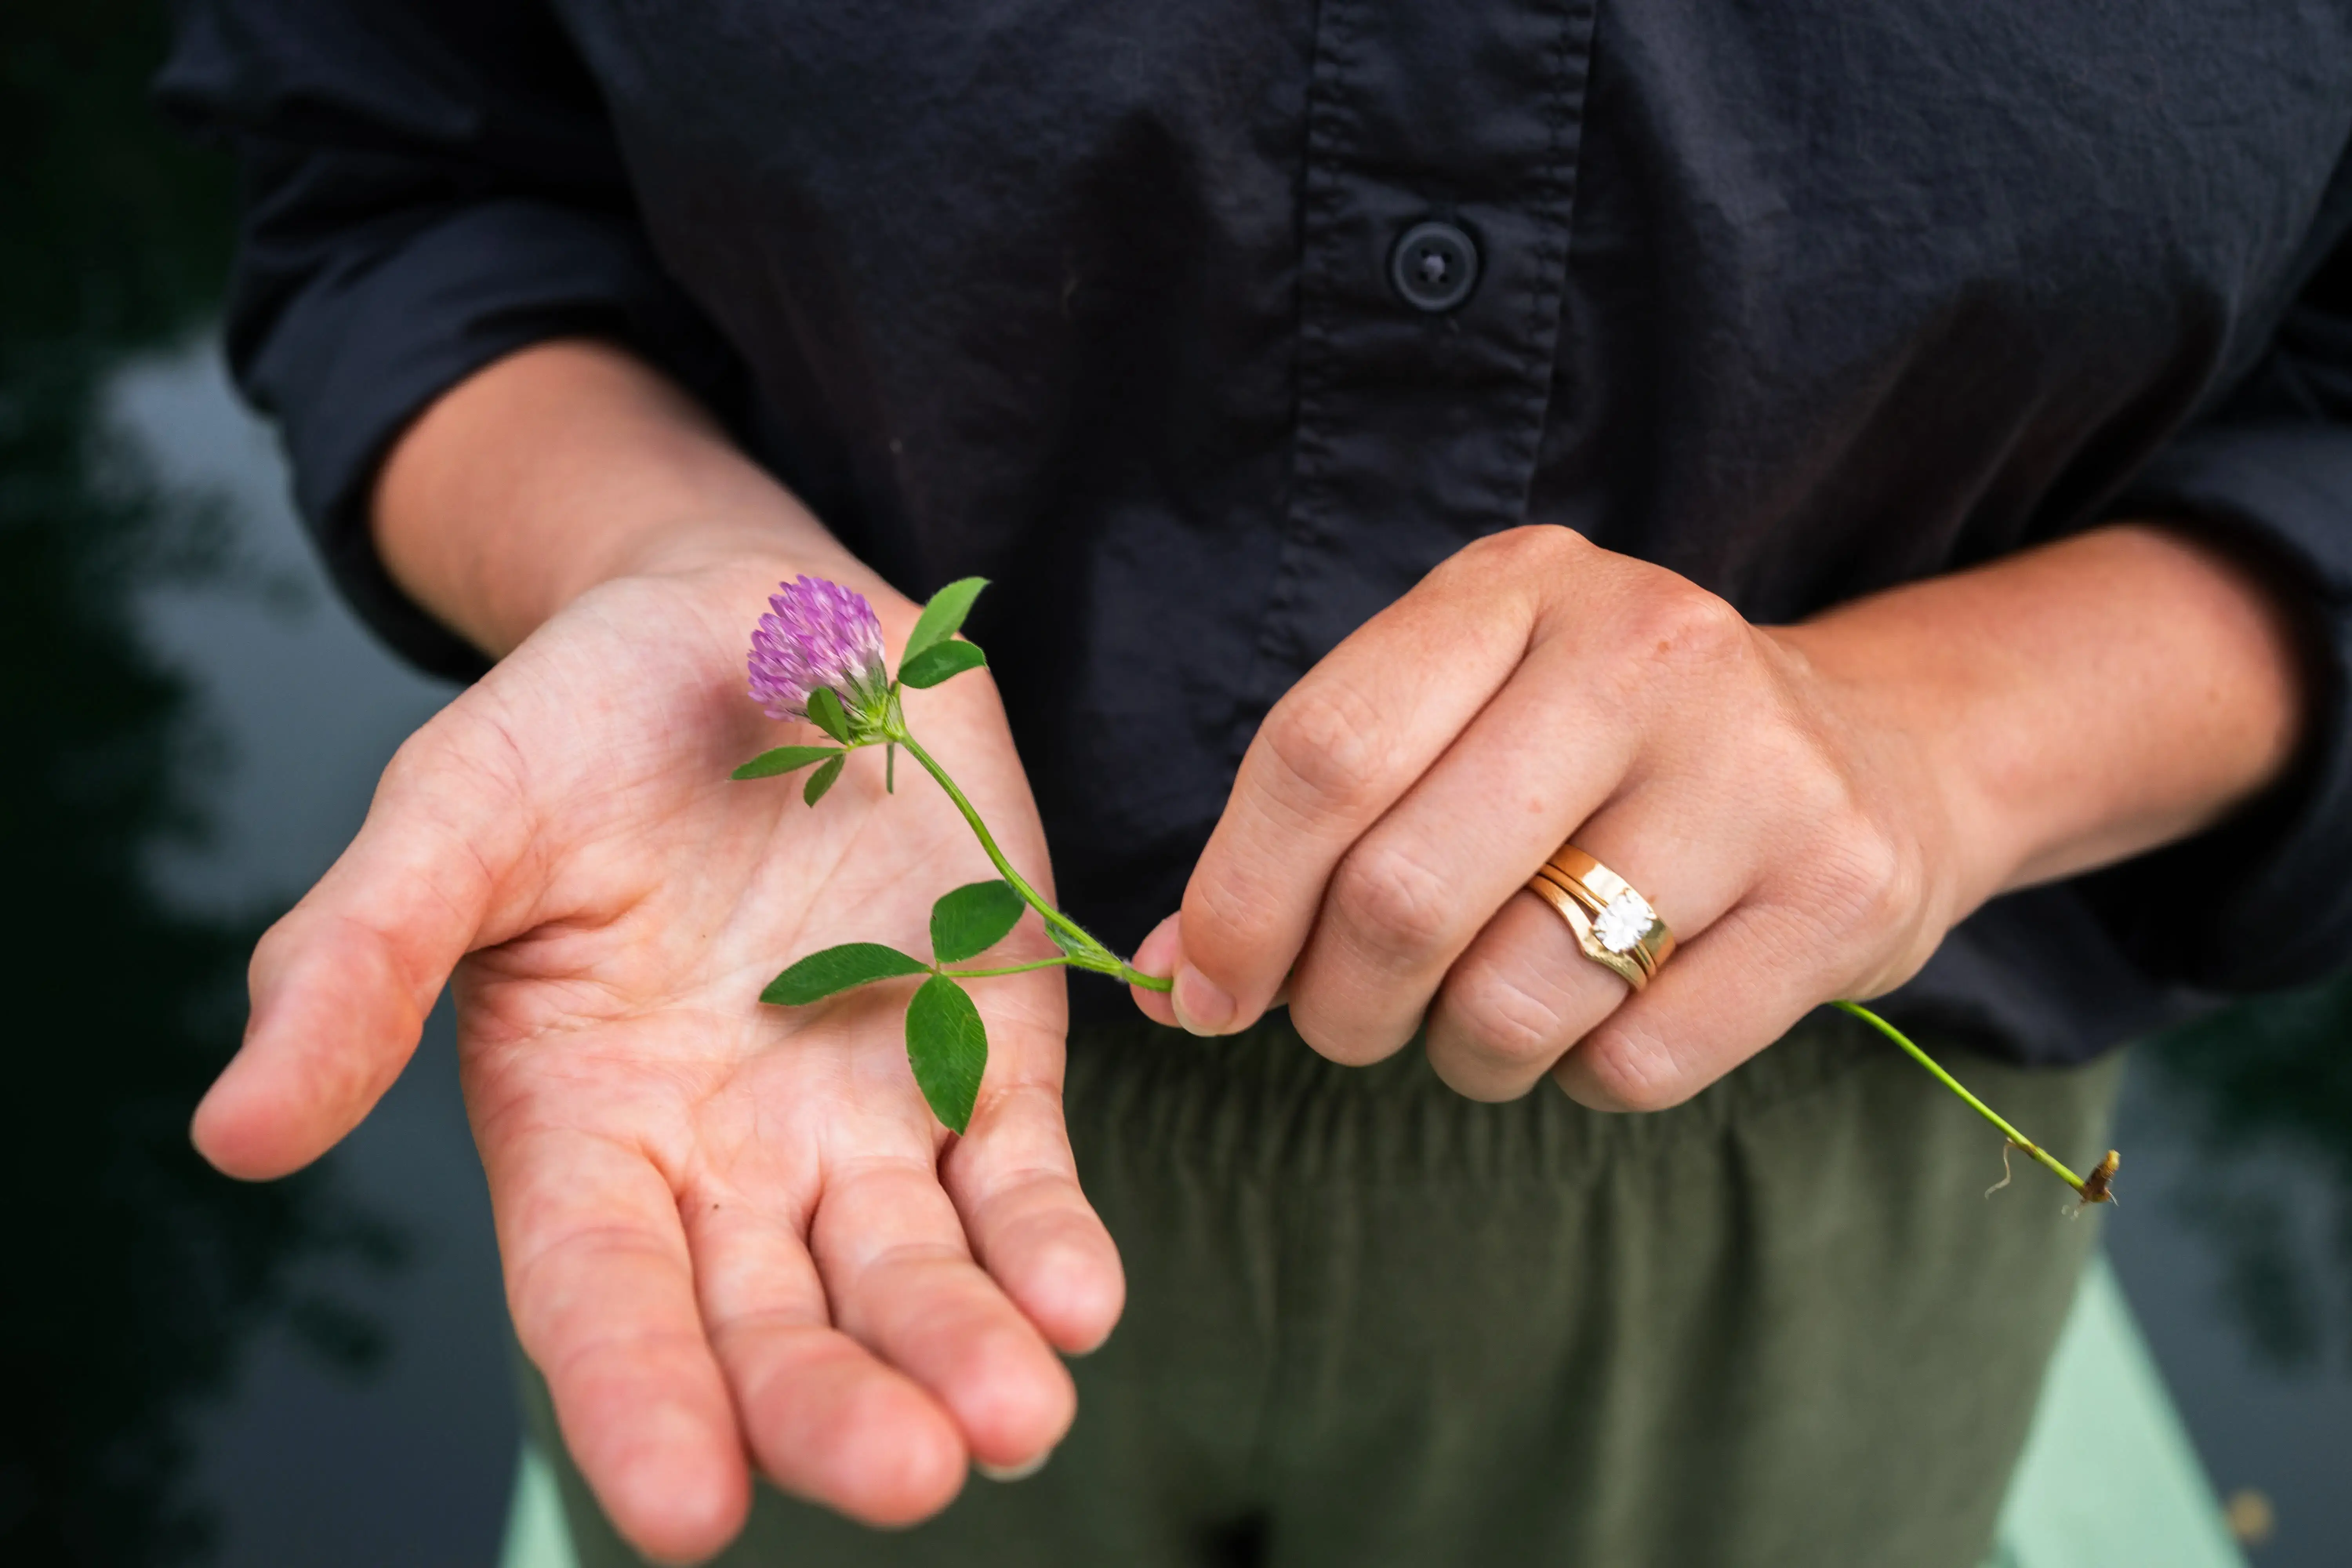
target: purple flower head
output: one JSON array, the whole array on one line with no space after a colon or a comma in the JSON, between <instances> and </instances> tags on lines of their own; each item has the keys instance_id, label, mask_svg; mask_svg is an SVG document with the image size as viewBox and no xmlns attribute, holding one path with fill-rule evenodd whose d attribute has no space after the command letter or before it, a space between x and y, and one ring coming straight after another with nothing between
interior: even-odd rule
<instances>
[{"instance_id":1,"label":"purple flower head","mask_svg":"<svg viewBox=\"0 0 2352 1568\"><path fill-rule=\"evenodd\" d=\"M805 719L808 696L819 686L832 688L855 723L878 724L887 707L888 686L881 629L872 607L863 596L835 583L803 575L780 586L752 635L748 663L750 693L772 719Z\"/></svg>"}]
</instances>

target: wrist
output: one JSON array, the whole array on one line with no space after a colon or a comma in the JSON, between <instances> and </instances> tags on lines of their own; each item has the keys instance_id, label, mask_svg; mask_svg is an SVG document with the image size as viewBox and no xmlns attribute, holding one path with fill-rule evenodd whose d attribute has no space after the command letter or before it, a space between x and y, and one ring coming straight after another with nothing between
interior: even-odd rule
<instances>
[{"instance_id":1,"label":"wrist","mask_svg":"<svg viewBox=\"0 0 2352 1568\"><path fill-rule=\"evenodd\" d=\"M803 571L847 582L874 596L888 590L847 554L798 500L736 448L708 414L654 369L617 348L587 341L539 343L494 363L442 395L393 447L376 480L371 519L376 547L394 580L431 614L494 657L501 657L581 594L623 576L698 574L733 562L761 561L783 577Z\"/></svg>"},{"instance_id":2,"label":"wrist","mask_svg":"<svg viewBox=\"0 0 2352 1568\"><path fill-rule=\"evenodd\" d=\"M791 518L711 516L650 521L614 541L609 550L574 568L574 582L552 593L555 608L600 584L625 578L707 579L755 585L761 599L782 584L802 574L835 581L863 595L874 607L892 647L902 643L921 609L825 534L813 518L780 491L779 496L798 515Z\"/></svg>"},{"instance_id":3,"label":"wrist","mask_svg":"<svg viewBox=\"0 0 2352 1568\"><path fill-rule=\"evenodd\" d=\"M1806 655L1867 742L1916 762L1920 794L1942 820L1964 912L1988 897L2113 863L2199 832L2251 798L2285 770L2302 721L2301 672L2288 619L2255 577L2189 538L2158 527L2122 523L2090 531L1976 568L1887 590L1772 634Z\"/></svg>"}]
</instances>

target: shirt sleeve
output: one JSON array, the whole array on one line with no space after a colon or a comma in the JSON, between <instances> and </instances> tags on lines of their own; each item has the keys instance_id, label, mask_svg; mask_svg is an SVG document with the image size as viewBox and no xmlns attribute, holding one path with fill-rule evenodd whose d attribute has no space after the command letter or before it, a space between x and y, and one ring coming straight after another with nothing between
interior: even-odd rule
<instances>
[{"instance_id":1,"label":"shirt sleeve","mask_svg":"<svg viewBox=\"0 0 2352 1568\"><path fill-rule=\"evenodd\" d=\"M444 390L500 356L552 335L592 334L625 341L727 417L740 397L741 372L725 344L662 269L637 220L616 144L593 87L568 40L536 0L184 0L157 93L168 113L236 151L246 194L226 327L230 366L247 397L278 421L292 465L298 506L340 588L365 620L400 653L433 672L467 679L484 668L483 657L406 598L388 576L372 544L367 511L375 471L395 438Z\"/></svg>"},{"instance_id":2,"label":"shirt sleeve","mask_svg":"<svg viewBox=\"0 0 2352 1568\"><path fill-rule=\"evenodd\" d=\"M2294 610L2304 629L2310 679L2308 731L2289 776L2261 798L2210 832L2085 880L2084 891L2134 958L2159 976L2223 991L2262 990L2315 980L2352 957L2352 247L2341 199L2329 248L2258 361L2209 415L2189 426L2143 470L2109 510L2110 516L2182 520L2202 530L2262 571Z\"/></svg>"}]
</instances>

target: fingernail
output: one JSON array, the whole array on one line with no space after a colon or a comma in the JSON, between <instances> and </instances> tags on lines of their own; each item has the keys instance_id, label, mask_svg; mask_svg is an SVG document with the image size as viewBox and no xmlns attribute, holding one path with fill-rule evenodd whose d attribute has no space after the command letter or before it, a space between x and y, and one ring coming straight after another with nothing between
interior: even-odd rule
<instances>
[{"instance_id":1,"label":"fingernail","mask_svg":"<svg viewBox=\"0 0 2352 1568\"><path fill-rule=\"evenodd\" d=\"M975 1459L974 1468L983 1479L1001 1483L1013 1483L1030 1478L1043 1469L1050 1458L1053 1450L1049 1447L1026 1461L1012 1466L995 1466Z\"/></svg>"},{"instance_id":2,"label":"fingernail","mask_svg":"<svg viewBox=\"0 0 2352 1568\"><path fill-rule=\"evenodd\" d=\"M1223 1031L1231 1023L1237 1008L1234 1000L1189 963L1178 971L1171 998L1181 1026L1198 1036L1214 1036Z\"/></svg>"}]
</instances>

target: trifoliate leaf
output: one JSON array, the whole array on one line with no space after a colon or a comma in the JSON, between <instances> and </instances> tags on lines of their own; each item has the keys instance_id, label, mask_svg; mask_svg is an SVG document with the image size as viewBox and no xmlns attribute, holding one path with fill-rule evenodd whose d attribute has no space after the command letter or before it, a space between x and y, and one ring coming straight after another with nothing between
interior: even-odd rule
<instances>
[{"instance_id":1,"label":"trifoliate leaf","mask_svg":"<svg viewBox=\"0 0 2352 1568\"><path fill-rule=\"evenodd\" d=\"M942 976L934 976L917 990L908 1008L906 1026L908 1060L925 1099L941 1122L959 1134L967 1131L987 1060L988 1047L984 1026L974 1004L959 984Z\"/></svg>"},{"instance_id":2,"label":"trifoliate leaf","mask_svg":"<svg viewBox=\"0 0 2352 1568\"><path fill-rule=\"evenodd\" d=\"M845 760L845 754L835 754L811 774L804 784L803 793L804 801L810 806L814 807L831 787L842 773Z\"/></svg>"},{"instance_id":3,"label":"trifoliate leaf","mask_svg":"<svg viewBox=\"0 0 2352 1568\"><path fill-rule=\"evenodd\" d=\"M1019 920L1025 907L1024 900L1005 880L998 879L962 886L941 897L934 905L929 922L935 962L948 964L975 956L1003 940Z\"/></svg>"},{"instance_id":4,"label":"trifoliate leaf","mask_svg":"<svg viewBox=\"0 0 2352 1568\"><path fill-rule=\"evenodd\" d=\"M730 776L736 780L751 780L786 773L824 758L843 755L839 748L824 746L783 746L766 752L736 769Z\"/></svg>"},{"instance_id":5,"label":"trifoliate leaf","mask_svg":"<svg viewBox=\"0 0 2352 1568\"><path fill-rule=\"evenodd\" d=\"M988 585L987 578L971 577L950 583L937 592L925 606L901 656L902 678L905 665L925 650L951 637L961 627L979 593Z\"/></svg>"},{"instance_id":6,"label":"trifoliate leaf","mask_svg":"<svg viewBox=\"0 0 2352 1568\"><path fill-rule=\"evenodd\" d=\"M851 736L846 714L836 693L828 687L817 687L810 692L804 707L810 720L835 740L846 743Z\"/></svg>"},{"instance_id":7,"label":"trifoliate leaf","mask_svg":"<svg viewBox=\"0 0 2352 1568\"><path fill-rule=\"evenodd\" d=\"M920 689L933 687L959 674L985 663L985 656L976 645L965 640L955 639L938 643L908 659L901 666L899 679L908 687Z\"/></svg>"},{"instance_id":8,"label":"trifoliate leaf","mask_svg":"<svg viewBox=\"0 0 2352 1568\"><path fill-rule=\"evenodd\" d=\"M774 979L761 993L761 1001L772 1005L801 1005L875 981L926 972L930 967L916 958L884 944L859 942L821 950L794 963Z\"/></svg>"}]
</instances>

